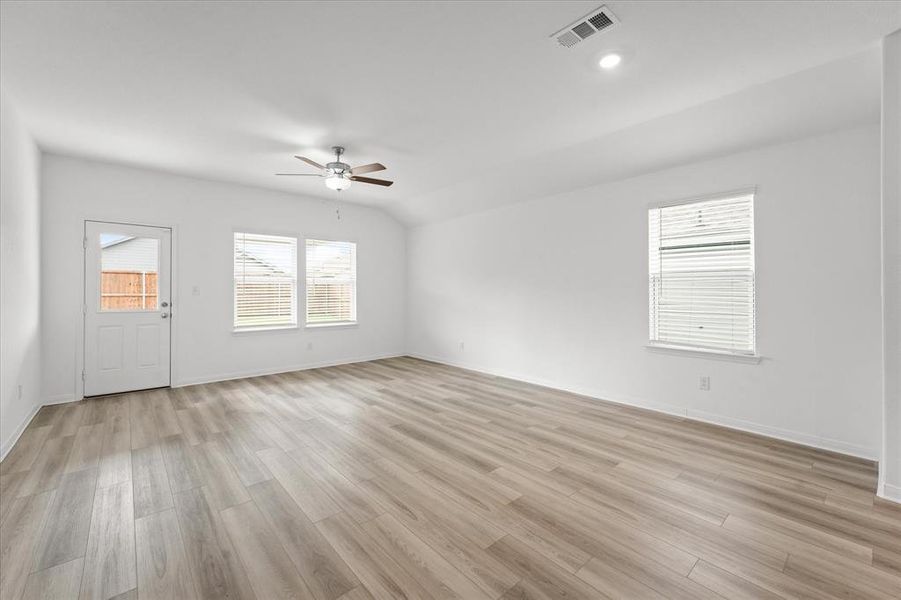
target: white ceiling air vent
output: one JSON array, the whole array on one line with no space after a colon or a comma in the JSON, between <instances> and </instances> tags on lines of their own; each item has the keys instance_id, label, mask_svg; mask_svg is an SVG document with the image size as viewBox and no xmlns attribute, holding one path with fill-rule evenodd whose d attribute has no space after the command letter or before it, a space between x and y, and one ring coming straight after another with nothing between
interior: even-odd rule
<instances>
[{"instance_id":1,"label":"white ceiling air vent","mask_svg":"<svg viewBox=\"0 0 901 600\"><path fill-rule=\"evenodd\" d=\"M609 29L620 22L607 6L602 6L584 17L574 22L551 36L560 46L568 48L574 46L594 34Z\"/></svg>"}]
</instances>

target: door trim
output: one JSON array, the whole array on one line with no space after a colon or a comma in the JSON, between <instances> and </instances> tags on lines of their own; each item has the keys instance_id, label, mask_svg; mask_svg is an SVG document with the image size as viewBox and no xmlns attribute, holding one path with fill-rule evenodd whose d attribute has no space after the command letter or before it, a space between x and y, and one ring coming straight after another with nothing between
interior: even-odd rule
<instances>
[{"instance_id":1,"label":"door trim","mask_svg":"<svg viewBox=\"0 0 901 600\"><path fill-rule=\"evenodd\" d=\"M179 296L177 288L178 268L177 252L178 248L178 226L157 222L132 222L124 220L86 216L82 216L79 221L81 225L77 242L81 247L81 283L76 308L81 327L76 328L76 336L74 352L75 358L74 388L75 396L72 400L84 399L85 381L81 378L85 368L86 319L85 310L87 299L86 281L87 265L86 249L83 242L86 236L86 228L88 222L161 228L170 229L171 256L170 265L170 299L171 307L170 314L174 315L170 321L170 342L169 387L178 387L177 334L181 317Z\"/></svg>"}]
</instances>

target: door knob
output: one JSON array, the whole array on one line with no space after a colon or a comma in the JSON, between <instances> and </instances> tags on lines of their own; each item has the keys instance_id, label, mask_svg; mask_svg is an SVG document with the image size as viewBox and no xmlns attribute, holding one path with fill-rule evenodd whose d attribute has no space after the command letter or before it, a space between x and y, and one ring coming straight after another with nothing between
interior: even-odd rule
<instances>
[{"instance_id":1,"label":"door knob","mask_svg":"<svg viewBox=\"0 0 901 600\"><path fill-rule=\"evenodd\" d=\"M161 306L164 308L169 306L169 303L164 301L164 302L161 303Z\"/></svg>"},{"instance_id":2,"label":"door knob","mask_svg":"<svg viewBox=\"0 0 901 600\"><path fill-rule=\"evenodd\" d=\"M165 319L169 317L168 313L162 313L161 316L161 318Z\"/></svg>"}]
</instances>

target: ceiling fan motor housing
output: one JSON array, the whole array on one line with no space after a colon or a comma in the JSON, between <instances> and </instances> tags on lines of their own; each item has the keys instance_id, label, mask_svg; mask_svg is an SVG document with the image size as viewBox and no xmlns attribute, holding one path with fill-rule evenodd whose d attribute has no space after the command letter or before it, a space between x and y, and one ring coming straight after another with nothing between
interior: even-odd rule
<instances>
[{"instance_id":1,"label":"ceiling fan motor housing","mask_svg":"<svg viewBox=\"0 0 901 600\"><path fill-rule=\"evenodd\" d=\"M337 161L335 162L330 162L326 164L326 169L332 173L337 174L342 174L349 173L351 169L350 165L342 162Z\"/></svg>"}]
</instances>

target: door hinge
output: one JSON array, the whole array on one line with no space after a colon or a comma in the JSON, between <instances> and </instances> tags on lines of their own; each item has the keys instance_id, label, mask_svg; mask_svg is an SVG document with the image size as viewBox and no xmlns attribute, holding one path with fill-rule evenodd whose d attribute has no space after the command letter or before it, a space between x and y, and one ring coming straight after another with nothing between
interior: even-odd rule
<instances>
[{"instance_id":1,"label":"door hinge","mask_svg":"<svg viewBox=\"0 0 901 600\"><path fill-rule=\"evenodd\" d=\"M83 382L86 380L85 372L83 369L81 373L81 378Z\"/></svg>"},{"instance_id":2,"label":"door hinge","mask_svg":"<svg viewBox=\"0 0 901 600\"><path fill-rule=\"evenodd\" d=\"M83 304L83 314L86 314L86 304Z\"/></svg>"},{"instance_id":3,"label":"door hinge","mask_svg":"<svg viewBox=\"0 0 901 600\"><path fill-rule=\"evenodd\" d=\"M83 237L83 248L86 249L87 247L87 238L85 237Z\"/></svg>"}]
</instances>

